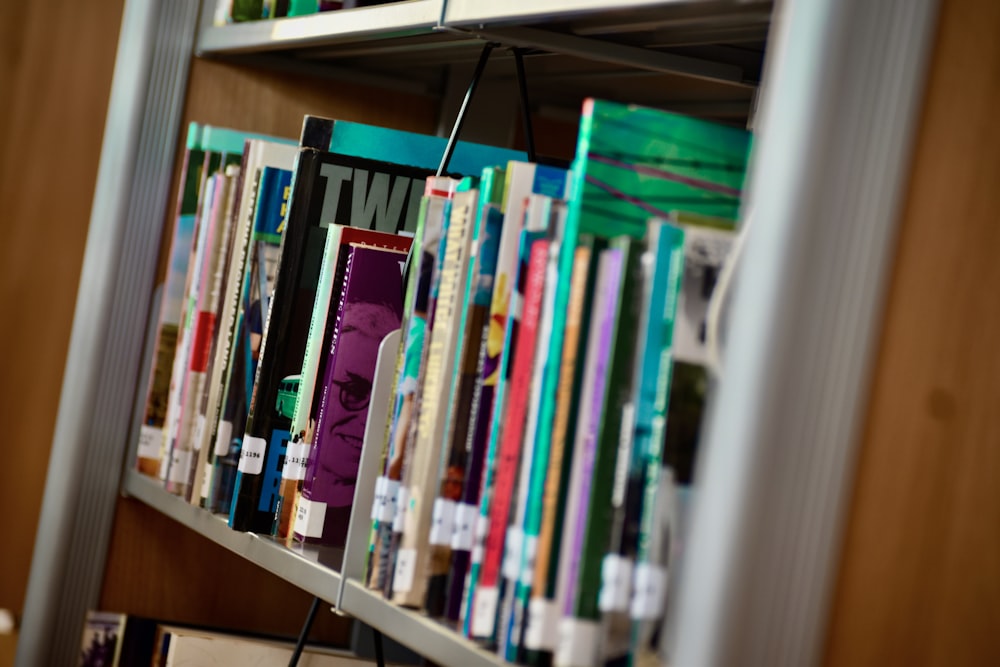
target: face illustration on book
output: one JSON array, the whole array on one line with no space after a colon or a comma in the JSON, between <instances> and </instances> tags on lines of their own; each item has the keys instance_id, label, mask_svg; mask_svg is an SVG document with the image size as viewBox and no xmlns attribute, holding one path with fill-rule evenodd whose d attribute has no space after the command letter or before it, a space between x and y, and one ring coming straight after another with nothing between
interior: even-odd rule
<instances>
[{"instance_id":1,"label":"face illustration on book","mask_svg":"<svg viewBox=\"0 0 1000 667\"><path fill-rule=\"evenodd\" d=\"M329 506L347 506L352 503L362 447L379 345L386 334L399 327L399 319L392 309L380 304L354 302L347 305L344 315L344 324L338 342L336 369L331 388L333 399L330 404L334 413L323 447L319 451L319 464L324 474L331 479Z\"/></svg>"}]
</instances>

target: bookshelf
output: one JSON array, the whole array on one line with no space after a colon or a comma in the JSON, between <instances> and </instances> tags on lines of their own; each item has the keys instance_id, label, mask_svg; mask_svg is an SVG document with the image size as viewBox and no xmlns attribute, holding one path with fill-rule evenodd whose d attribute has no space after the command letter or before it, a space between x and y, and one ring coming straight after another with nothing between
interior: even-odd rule
<instances>
[{"instance_id":1,"label":"bookshelf","mask_svg":"<svg viewBox=\"0 0 1000 667\"><path fill-rule=\"evenodd\" d=\"M184 508L133 474L107 462L126 462L138 427L136 389L141 382L152 284L185 106L240 104L209 84L191 85L202 70L292 72L349 76L424 102L447 96L440 74L493 40L539 54L537 104L567 107L587 93L612 95L711 117L745 118L753 106L760 65L759 54L705 47L704 42L761 43L769 30L769 70L760 104L768 121L757 142L751 191L755 231L745 251L740 289L733 298L731 327L742 334L726 349L730 372L719 388L705 444L707 454L687 569L677 592L678 664L708 664L737 654L758 656L760 664L803 664L817 655L842 506L867 367L898 200L933 16L934 2L787 2L780 20L769 28L770 3L636 0L612 5L589 0L550 0L512 3L420 0L308 18L198 30L200 11L196 0L166 3L128 0L124 15L95 198L39 533L20 650L24 664L49 664L74 654L82 612L98 598L118 492L123 492L324 600L343 587L343 609L442 664L496 664L496 659L416 614L394 607L311 561L259 538L231 534L216 520ZM374 95L351 110L377 109L386 124L424 124L385 111ZM769 469L768 463L783 460L780 443L817 442L816 448ZM852 164L871 166L823 189L826 171L849 173ZM787 424L773 408L788 401L804 419ZM851 327L833 343L825 335L847 316ZM778 507L804 508L782 516L780 530L774 518ZM866 280L838 281L845 268ZM45 630L51 627L68 628L55 642ZM811 364L773 363L788 356ZM874 125L886 131L873 136L865 130ZM211 60L191 63L192 52ZM753 641L771 631L769 643Z\"/></svg>"}]
</instances>

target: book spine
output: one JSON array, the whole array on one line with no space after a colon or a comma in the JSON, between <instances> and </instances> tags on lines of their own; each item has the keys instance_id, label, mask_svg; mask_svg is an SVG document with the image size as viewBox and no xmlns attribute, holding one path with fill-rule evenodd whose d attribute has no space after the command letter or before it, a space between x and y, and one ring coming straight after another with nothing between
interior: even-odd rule
<instances>
[{"instance_id":1,"label":"book spine","mask_svg":"<svg viewBox=\"0 0 1000 667\"><path fill-rule=\"evenodd\" d=\"M526 625L523 644L526 651L555 651L559 616L554 602L555 586L554 574L560 547L558 538L563 522L570 465L572 460L575 417L582 363L578 367L578 351L585 342L584 315L593 286L593 272L589 271L591 247L576 247L565 339L561 364L555 416L543 496L530 600L526 612ZM528 663L537 663L541 657L528 654Z\"/></svg>"},{"instance_id":2,"label":"book spine","mask_svg":"<svg viewBox=\"0 0 1000 667\"><path fill-rule=\"evenodd\" d=\"M231 221L232 187L238 167L229 165L220 177L212 210L212 217L196 308L197 316L190 362L182 396L181 417L181 429L174 443L174 449L184 451L187 456L187 467L179 466L171 476L176 485L176 492L190 502L192 486L204 427L199 411L204 394L206 378L214 342L218 315L218 297L221 284L221 268L225 262L231 234Z\"/></svg>"},{"instance_id":3,"label":"book spine","mask_svg":"<svg viewBox=\"0 0 1000 667\"><path fill-rule=\"evenodd\" d=\"M525 232L521 247L530 248L524 288L524 307L516 347L513 354L509 396L506 406L503 435L498 454L496 480L493 489L482 569L472 606L472 634L476 637L490 639L495 637L498 602L502 596L500 570L505 551L519 551L518 534L508 537L507 530L520 456L536 346L536 337L544 291L548 246L548 241L542 238L532 241L531 232Z\"/></svg>"},{"instance_id":4,"label":"book spine","mask_svg":"<svg viewBox=\"0 0 1000 667\"><path fill-rule=\"evenodd\" d=\"M274 288L281 251L280 236L277 244L255 230L243 279L239 310L236 319L236 334L230 368L227 373L220 409L219 423L215 437L215 463L210 484L208 505L213 512L228 513L231 508L249 405L259 357L259 350L267 315L267 305Z\"/></svg>"},{"instance_id":5,"label":"book spine","mask_svg":"<svg viewBox=\"0 0 1000 667\"><path fill-rule=\"evenodd\" d=\"M549 237L546 262L544 294L536 337L533 341L535 352L527 406L520 466L517 478L517 501L513 507L509 530L519 531L521 537L519 547L506 553L502 572L506 580L500 614L499 641L500 655L506 655L508 660L516 661L523 625L523 604L516 603L516 598L528 596L524 587L530 587L528 572L532 569L537 547L537 529L532 527L528 518L532 478L544 472L548 454L547 439L538 437L539 398L542 393L546 367L557 359L549 355L548 344L553 316L552 305L556 284L559 278L557 270L560 251L561 228L559 222L562 203L554 203L551 197L533 194L529 199L526 215L526 227L545 231Z\"/></svg>"},{"instance_id":6,"label":"book spine","mask_svg":"<svg viewBox=\"0 0 1000 667\"><path fill-rule=\"evenodd\" d=\"M653 518L660 475L663 432L661 425L665 421L671 374L672 335L684 262L684 234L681 228L670 224L653 221L647 239L647 249L643 267L646 287L642 302L643 325L640 329L641 340L636 357L636 381L632 401L635 406L634 439L624 487L624 493L615 509L616 515L611 534L611 546L603 571L614 571L617 563L624 574L642 572L640 562L649 563L648 545L653 535ZM630 581L621 582L606 578L602 583L600 599L603 617L607 618L604 644L609 657L626 655L635 649L637 627L629 627L635 601L644 596L633 593ZM621 596L613 594L623 588Z\"/></svg>"},{"instance_id":7,"label":"book spine","mask_svg":"<svg viewBox=\"0 0 1000 667\"><path fill-rule=\"evenodd\" d=\"M243 163L235 199L236 232L225 280L219 326L219 347L213 354L214 360L205 409L206 427L203 445L207 452L201 503L206 507L212 507L213 487L217 480L217 458L228 456L231 443L232 423L228 424L219 436L225 414L232 415L226 404L236 354L239 349L238 336L243 309L243 299L252 246L258 239L269 238L279 245L281 236L275 232L283 215L296 149L292 146L264 140L247 139ZM237 432L242 435L242 426Z\"/></svg>"},{"instance_id":8,"label":"book spine","mask_svg":"<svg viewBox=\"0 0 1000 667\"><path fill-rule=\"evenodd\" d=\"M417 430L418 419L422 409L424 379L426 374L428 352L441 276L440 272L449 225L450 198L455 194L453 190L433 195L429 198L425 230L437 230L439 236L431 240L425 237L419 279L425 286L419 293L410 325L413 336L408 362L409 368L405 374L399 423L396 427L396 445L392 460L390 478L398 479L396 510L392 523L386 556L383 595L392 599L400 545L409 503L408 495Z\"/></svg>"},{"instance_id":9,"label":"book spine","mask_svg":"<svg viewBox=\"0 0 1000 667\"><path fill-rule=\"evenodd\" d=\"M224 237L221 241L220 254L213 272L213 280L209 296L209 308L217 315L204 376L205 382L197 408L196 424L192 438L193 448L197 453L189 476L188 501L197 506L201 506L211 478L205 471L211 469L210 459L214 453L210 441L215 428L219 390L218 383L219 368L224 363L217 358L222 354L222 348L227 348L230 340L231 316L226 307L229 299L223 297L227 289L229 265L239 243L245 244L245 240L238 240L241 234L245 238L247 224L240 229L240 222L236 217L237 192L242 189L241 167L233 166L227 167L228 195L225 205ZM224 354L228 357L228 348Z\"/></svg>"},{"instance_id":10,"label":"book spine","mask_svg":"<svg viewBox=\"0 0 1000 667\"><path fill-rule=\"evenodd\" d=\"M347 296L347 286L354 260L354 247L345 246L341 249L338 244L331 250L339 255L343 262L338 259L332 260L335 265L341 265L340 274L333 279L340 286L330 295L338 300L332 321L328 346L324 346L325 368L319 394L320 398L316 420L316 433L323 434L328 427L331 391L335 391L333 384L333 375L340 334L342 330ZM296 515L294 521L293 537L299 541L311 541L322 542L324 535L325 506L321 507L319 498L314 501L310 498L319 463L320 447L326 438L321 435L313 437L315 445L310 448L302 483L297 491L301 494L296 499ZM313 511L306 511L307 504L316 506Z\"/></svg>"},{"instance_id":11,"label":"book spine","mask_svg":"<svg viewBox=\"0 0 1000 667\"><path fill-rule=\"evenodd\" d=\"M182 310L183 291L194 240L194 228L201 177L201 168L205 153L198 146L199 125L192 124L191 135L182 165L173 233L171 239L168 269L162 287L153 364L150 374L143 420L140 431L137 453L137 468L141 473L156 477L159 468L171 373L177 346Z\"/></svg>"},{"instance_id":12,"label":"book spine","mask_svg":"<svg viewBox=\"0 0 1000 667\"><path fill-rule=\"evenodd\" d=\"M181 450L174 451L181 425L184 390L187 379L197 322L197 301L211 227L211 208L220 176L214 175L206 181L203 198L199 203L199 214L196 220L196 239L186 282L182 314L182 322L171 380L164 434L164 444L160 472L160 476L169 492L176 493L181 481L178 474L182 469L186 471L188 461Z\"/></svg>"},{"instance_id":13,"label":"book spine","mask_svg":"<svg viewBox=\"0 0 1000 667\"><path fill-rule=\"evenodd\" d=\"M489 329L489 313L495 279L503 217L498 207L489 203L481 205L479 244L469 319L468 334L469 338L463 365L463 374L457 413L459 415L452 438L464 446L465 469L463 475L461 496L455 511L455 523L451 545L452 553L448 576L445 618L454 624L460 617L463 595L475 534L475 526L481 487L486 443L485 432L477 430L482 410L487 410L492 393L492 386L487 392L484 386L487 379L485 372ZM487 199L491 196L485 183L480 196Z\"/></svg>"},{"instance_id":14,"label":"book spine","mask_svg":"<svg viewBox=\"0 0 1000 667\"><path fill-rule=\"evenodd\" d=\"M593 464L586 495L590 497L584 519L577 527L577 541L573 548L579 551L576 581L571 597L573 612L563 619L556 664L576 664L579 660L565 661L568 644L571 652L580 652L580 646L591 640L594 665L598 654L599 620L598 596L600 588L603 557L607 549L612 510L611 502L621 442L630 442L631 423L626 416L632 411L626 408L630 395L639 305L636 290L641 286L639 240L615 239L609 252L616 252L621 259L619 276L610 285L616 290L607 309L610 344L612 349L603 372L607 378L604 400L593 404L597 415L596 438L592 445ZM626 437L622 438L624 420Z\"/></svg>"},{"instance_id":15,"label":"book spine","mask_svg":"<svg viewBox=\"0 0 1000 667\"><path fill-rule=\"evenodd\" d=\"M602 250L598 262L594 300L591 317L580 402L581 423L577 431L568 495L566 516L568 520L563 527L559 568L558 597L563 618L573 614L584 529L592 495L591 490L601 413L607 385L607 368L613 340L613 329L623 257L618 249ZM559 651L563 650L564 629L561 621Z\"/></svg>"},{"instance_id":16,"label":"book spine","mask_svg":"<svg viewBox=\"0 0 1000 667\"><path fill-rule=\"evenodd\" d=\"M408 498L393 587L393 600L407 606L423 606L427 592L431 534L431 522L439 479L442 440L445 432L454 363L454 348L457 342L461 312L458 302L464 291L473 225L470 219L474 204L471 193L459 193L452 206L443 253L439 258L440 270L437 299L431 315L433 322L427 352L427 356L407 494ZM446 532L449 542L452 516L438 516L439 532Z\"/></svg>"},{"instance_id":17,"label":"book spine","mask_svg":"<svg viewBox=\"0 0 1000 667\"><path fill-rule=\"evenodd\" d=\"M204 401L199 411L205 425L202 431L199 459L191 502L207 508L212 483L217 450L215 442L218 431L221 408L229 368L236 325L241 283L248 249L253 229L253 223L249 216L241 216L237 210L228 257L228 265L221 288L221 304L216 340L212 350ZM237 203L247 189L252 197L256 198L259 185L259 171L247 175L241 166L239 185L234 191ZM244 183L249 177L252 182L248 188Z\"/></svg>"},{"instance_id":18,"label":"book spine","mask_svg":"<svg viewBox=\"0 0 1000 667\"><path fill-rule=\"evenodd\" d=\"M353 244L341 247L350 254L341 256L345 269L322 384L324 395L316 425L315 439L298 503L294 532L297 539L339 547L345 544L368 417L379 346L386 335L398 328L402 307L401 281L403 253L393 249Z\"/></svg>"},{"instance_id":19,"label":"book spine","mask_svg":"<svg viewBox=\"0 0 1000 667\"><path fill-rule=\"evenodd\" d=\"M521 317L521 300L516 288L523 275L520 271L521 234L524 228L523 208L518 209L522 214L518 215L513 211L519 196L523 199L524 188L517 185L516 173L532 165L516 165L506 172L504 217L497 261L497 269L490 309L490 321L486 344L487 354L484 364L482 397L473 435L485 451L474 543L470 556L469 573L465 580L462 607L465 611L462 626L463 634L472 637L472 603L475 599L483 564L497 460L503 421L497 417L503 413L506 385L517 335L516 323Z\"/></svg>"},{"instance_id":20,"label":"book spine","mask_svg":"<svg viewBox=\"0 0 1000 667\"><path fill-rule=\"evenodd\" d=\"M281 260L274 284L274 293L265 309L266 315L244 433L228 525L237 530L269 534L273 526L279 477L278 462L284 455L289 437L287 417L274 413L277 400L278 385L286 377L284 361L285 352L294 355L294 350L290 350L297 292L308 249L312 228L307 215L305 201L317 186L320 175L320 157L317 151L303 150L298 156L292 182L292 197L282 239ZM270 490L265 487L269 481L274 485ZM322 230L319 235L325 240Z\"/></svg>"},{"instance_id":21,"label":"book spine","mask_svg":"<svg viewBox=\"0 0 1000 667\"><path fill-rule=\"evenodd\" d=\"M306 468L312 437L313 424L311 419L314 405L323 392L322 384L317 388L317 378L321 376L321 357L325 356L325 345L331 301L343 286L344 270L339 261L343 226L334 226L328 231L314 303L311 315L299 384L299 391L292 417L291 431L292 437L287 447L276 514L277 522L275 533L278 538L288 537L291 520L291 510L295 503L295 494L299 492L306 475Z\"/></svg>"},{"instance_id":22,"label":"book spine","mask_svg":"<svg viewBox=\"0 0 1000 667\"><path fill-rule=\"evenodd\" d=\"M415 236L407 260L408 271L404 271L405 290L400 345L393 374L393 385L390 400L391 411L384 430L381 465L382 475L376 482L375 504L372 509L372 526L369 538L368 570L366 576L367 587L376 590L385 590L392 526L397 511L396 505L402 461L396 459L397 437L400 422L408 422L412 403L411 390L416 381L415 367L419 360L414 358L417 347L422 345L422 338L417 342L418 334L422 336L422 329L418 331L411 326L421 284L424 238L428 231L426 223L430 198L425 196L421 199ZM436 179L428 178L426 187L431 188Z\"/></svg>"},{"instance_id":23,"label":"book spine","mask_svg":"<svg viewBox=\"0 0 1000 667\"><path fill-rule=\"evenodd\" d=\"M481 199L489 197L492 183L486 182L484 191L471 190L457 194L453 208L465 207L472 233L463 291L460 299L456 331L458 335L452 352L450 384L451 392L447 405L438 476L441 481L434 504L435 521L430 534L430 560L425 610L431 616L436 618L444 615L449 604L449 578L453 547L459 527L459 512L465 483L468 453L467 440L475 385L478 377L477 365L483 328L488 313L489 297L481 295L483 280L491 280L495 265L495 243L490 243L487 236L490 232ZM491 179L494 169L484 170L484 176ZM437 523L438 518L446 523Z\"/></svg>"}]
</instances>

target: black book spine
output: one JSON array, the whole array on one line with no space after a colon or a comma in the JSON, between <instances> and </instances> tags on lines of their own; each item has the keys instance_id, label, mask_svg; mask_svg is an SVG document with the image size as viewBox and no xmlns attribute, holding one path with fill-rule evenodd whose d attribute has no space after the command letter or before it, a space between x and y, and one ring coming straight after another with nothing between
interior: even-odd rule
<instances>
[{"instance_id":1,"label":"black book spine","mask_svg":"<svg viewBox=\"0 0 1000 667\"><path fill-rule=\"evenodd\" d=\"M298 157L292 190L292 196L282 241L281 259L267 316L248 414L240 467L253 468L253 463L245 465L249 456L259 456L258 475L241 470L237 476L229 524L236 530L270 534L280 486L281 472L291 421L291 410L276 409L279 385L289 369L295 366L291 340L296 332L296 319L307 319L312 307L298 313L303 317L295 318L296 306L303 300L299 294L310 250L316 244L309 239L317 234L312 230L325 234L325 229L318 227L319 218L310 216L309 200L319 178L320 161L318 151L302 150ZM303 350L299 350L298 369L300 370Z\"/></svg>"}]
</instances>

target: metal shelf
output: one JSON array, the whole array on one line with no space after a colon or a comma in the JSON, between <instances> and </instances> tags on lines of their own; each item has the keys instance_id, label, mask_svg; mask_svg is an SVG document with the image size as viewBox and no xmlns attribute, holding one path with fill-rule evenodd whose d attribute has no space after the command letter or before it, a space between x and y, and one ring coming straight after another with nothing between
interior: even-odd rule
<instances>
[{"instance_id":1,"label":"metal shelf","mask_svg":"<svg viewBox=\"0 0 1000 667\"><path fill-rule=\"evenodd\" d=\"M197 507L168 492L153 480L132 469L126 473L123 488L124 492L207 538L298 587L324 600L336 601L342 577L328 565L337 557L327 551L306 547L299 549L289 548L268 537L263 537L253 533L235 531L229 527L224 518Z\"/></svg>"},{"instance_id":2,"label":"metal shelf","mask_svg":"<svg viewBox=\"0 0 1000 667\"><path fill-rule=\"evenodd\" d=\"M344 587L339 611L354 617L438 664L491 667L507 664L498 656L483 649L442 624L418 612L397 606L355 580L345 580L329 566L332 556L341 556L343 552L330 553L308 547L291 549L269 538L230 529L223 518L196 507L165 490L152 479L135 471L127 471L122 489L126 493L207 538L294 585L332 604L337 598L340 587Z\"/></svg>"},{"instance_id":3,"label":"metal shelf","mask_svg":"<svg viewBox=\"0 0 1000 667\"><path fill-rule=\"evenodd\" d=\"M400 607L387 601L378 593L368 590L359 582L348 579L345 584L341 610L375 628L434 663L442 665L460 665L464 667L492 667L509 664L494 653L488 652L444 625L418 612Z\"/></svg>"},{"instance_id":4,"label":"metal shelf","mask_svg":"<svg viewBox=\"0 0 1000 667\"><path fill-rule=\"evenodd\" d=\"M446 0L443 24L456 27L472 25L522 24L534 22L558 20L595 19L605 23L610 17L618 24L622 18L641 14L647 19L655 13L676 20L684 19L689 22L695 17L712 20L723 20L736 14L748 12L757 12L771 3L760 0L616 0L612 2L603 0ZM642 21L644 30L651 26L647 21Z\"/></svg>"}]
</instances>

